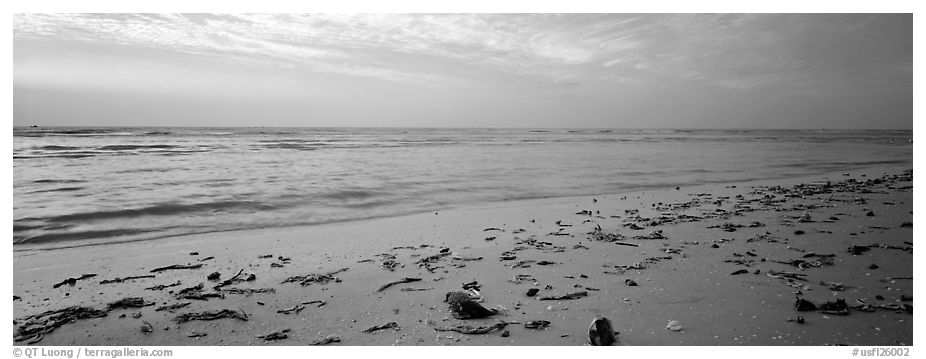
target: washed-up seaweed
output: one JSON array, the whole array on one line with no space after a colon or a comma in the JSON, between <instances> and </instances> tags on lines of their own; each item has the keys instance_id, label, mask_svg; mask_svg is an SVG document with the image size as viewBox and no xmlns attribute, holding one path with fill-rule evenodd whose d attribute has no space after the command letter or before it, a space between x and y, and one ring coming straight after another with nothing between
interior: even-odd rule
<instances>
[{"instance_id":1,"label":"washed-up seaweed","mask_svg":"<svg viewBox=\"0 0 926 359\"><path fill-rule=\"evenodd\" d=\"M208 335L207 333L195 330L193 330L187 333L187 337L196 338L203 337Z\"/></svg>"},{"instance_id":2,"label":"washed-up seaweed","mask_svg":"<svg viewBox=\"0 0 926 359\"><path fill-rule=\"evenodd\" d=\"M448 292L445 297L445 302L449 303L449 308L452 312L452 316L457 319L469 319L484 318L498 314L497 311L488 309L477 303L467 292Z\"/></svg>"},{"instance_id":3,"label":"washed-up seaweed","mask_svg":"<svg viewBox=\"0 0 926 359\"><path fill-rule=\"evenodd\" d=\"M237 294L243 294L247 296L257 293L274 293L276 292L274 288L223 288L220 290L224 293Z\"/></svg>"},{"instance_id":4,"label":"washed-up seaweed","mask_svg":"<svg viewBox=\"0 0 926 359\"><path fill-rule=\"evenodd\" d=\"M224 299L224 295L221 293L207 293L203 292L204 287L203 283L200 283L195 286L182 289L174 294L174 298L179 299L206 300L209 298L219 298Z\"/></svg>"},{"instance_id":5,"label":"washed-up seaweed","mask_svg":"<svg viewBox=\"0 0 926 359\"><path fill-rule=\"evenodd\" d=\"M155 311L163 311L165 310L170 311L174 311L174 310L183 308L190 305L192 303L190 302L181 302L183 303L178 303L174 304L161 306L156 308Z\"/></svg>"},{"instance_id":6,"label":"washed-up seaweed","mask_svg":"<svg viewBox=\"0 0 926 359\"><path fill-rule=\"evenodd\" d=\"M244 312L239 310L225 309L220 310L209 310L201 312L185 313L177 316L173 319L178 323L183 323L196 320L207 321L228 318L238 319L244 321L248 320L247 314Z\"/></svg>"},{"instance_id":7,"label":"washed-up seaweed","mask_svg":"<svg viewBox=\"0 0 926 359\"><path fill-rule=\"evenodd\" d=\"M395 322L391 322L381 325L373 326L369 328L362 331L364 333L373 333L381 330L390 329L398 330L400 329L399 325Z\"/></svg>"},{"instance_id":8,"label":"washed-up seaweed","mask_svg":"<svg viewBox=\"0 0 926 359\"><path fill-rule=\"evenodd\" d=\"M806 274L786 272L768 271L766 274L767 276L776 278L785 279L794 279L804 281L806 281Z\"/></svg>"},{"instance_id":9,"label":"washed-up seaweed","mask_svg":"<svg viewBox=\"0 0 926 359\"><path fill-rule=\"evenodd\" d=\"M763 241L771 243L776 243L781 241L782 240L778 237L767 232L766 233L757 235L746 240L749 243L759 241Z\"/></svg>"},{"instance_id":10,"label":"washed-up seaweed","mask_svg":"<svg viewBox=\"0 0 926 359\"><path fill-rule=\"evenodd\" d=\"M539 300L570 300L577 299L588 296L588 291L578 291L576 292L570 293L560 296L550 296L540 297Z\"/></svg>"},{"instance_id":11,"label":"washed-up seaweed","mask_svg":"<svg viewBox=\"0 0 926 359\"><path fill-rule=\"evenodd\" d=\"M203 264L177 264L161 267L155 268L149 272L156 273L168 270L194 269L202 268Z\"/></svg>"},{"instance_id":12,"label":"washed-up seaweed","mask_svg":"<svg viewBox=\"0 0 926 359\"><path fill-rule=\"evenodd\" d=\"M501 322L488 326L483 326L475 327L468 325L458 325L442 327L435 327L434 330L437 331L451 331L460 333L470 335L486 334L496 330L500 330L506 327L509 324L505 322Z\"/></svg>"},{"instance_id":13,"label":"washed-up seaweed","mask_svg":"<svg viewBox=\"0 0 926 359\"><path fill-rule=\"evenodd\" d=\"M139 276L132 276L121 278L117 278L106 280L101 281L100 284L122 283L122 282L130 280L146 278L155 278L155 276L153 275L143 275Z\"/></svg>"},{"instance_id":14,"label":"washed-up seaweed","mask_svg":"<svg viewBox=\"0 0 926 359\"><path fill-rule=\"evenodd\" d=\"M334 276L334 275L344 271L348 270L348 268L343 268L336 271L320 274L311 274L303 276L294 276L290 277L283 281L283 283L298 283L303 286L307 286L313 284L327 284L331 282L341 282L341 279Z\"/></svg>"},{"instance_id":15,"label":"washed-up seaweed","mask_svg":"<svg viewBox=\"0 0 926 359\"><path fill-rule=\"evenodd\" d=\"M263 335L257 337L260 339L262 339L266 341L272 341L286 339L288 338L287 332L288 334L291 330L289 329L284 329L282 330Z\"/></svg>"},{"instance_id":16,"label":"washed-up seaweed","mask_svg":"<svg viewBox=\"0 0 926 359\"><path fill-rule=\"evenodd\" d=\"M433 265L443 258L451 254L448 248L444 248L437 254L422 258L415 262L420 267L422 267L429 271L433 273L435 269L440 268Z\"/></svg>"},{"instance_id":17,"label":"washed-up seaweed","mask_svg":"<svg viewBox=\"0 0 926 359\"><path fill-rule=\"evenodd\" d=\"M398 284L414 282L420 281L422 280L421 278L407 277L401 279L389 282L379 287L376 291L376 292L380 292L394 285Z\"/></svg>"},{"instance_id":18,"label":"washed-up seaweed","mask_svg":"<svg viewBox=\"0 0 926 359\"><path fill-rule=\"evenodd\" d=\"M165 285L166 284L162 284L144 288L146 290L162 290L166 288L177 286L178 286L182 284L180 280L179 280L174 283Z\"/></svg>"},{"instance_id":19,"label":"washed-up seaweed","mask_svg":"<svg viewBox=\"0 0 926 359\"><path fill-rule=\"evenodd\" d=\"M642 240L651 240L668 239L668 238L664 236L662 230L656 230L647 235L638 235L633 237L633 239Z\"/></svg>"},{"instance_id":20,"label":"washed-up seaweed","mask_svg":"<svg viewBox=\"0 0 926 359\"><path fill-rule=\"evenodd\" d=\"M42 340L45 334L49 333L66 324L72 323L82 319L106 317L108 312L88 307L76 306L73 306L62 309L44 312L17 320L14 320L14 325L18 325L15 330L13 339L15 342L28 341L28 344L33 344Z\"/></svg>"},{"instance_id":21,"label":"washed-up seaweed","mask_svg":"<svg viewBox=\"0 0 926 359\"><path fill-rule=\"evenodd\" d=\"M600 225L596 225L596 229L594 231L587 233L590 239L597 241L612 242L622 241L626 238L624 235L617 233L609 233L602 231Z\"/></svg>"},{"instance_id":22,"label":"washed-up seaweed","mask_svg":"<svg viewBox=\"0 0 926 359\"><path fill-rule=\"evenodd\" d=\"M235 275L219 283L215 286L213 286L213 290L220 290L222 287L242 282L248 281L252 281L256 279L256 275L252 274L245 275L243 269L240 269Z\"/></svg>"},{"instance_id":23,"label":"washed-up seaweed","mask_svg":"<svg viewBox=\"0 0 926 359\"><path fill-rule=\"evenodd\" d=\"M468 261L476 261L481 260L484 258L480 256L478 257L473 257L459 256L455 256L451 258L453 259L451 260Z\"/></svg>"},{"instance_id":24,"label":"washed-up seaweed","mask_svg":"<svg viewBox=\"0 0 926 359\"><path fill-rule=\"evenodd\" d=\"M97 276L97 274L85 274L78 277L73 277L65 279L58 283L53 285L53 288L57 288L61 286L66 285L72 286L75 285L78 280L82 280L90 278Z\"/></svg>"},{"instance_id":25,"label":"washed-up seaweed","mask_svg":"<svg viewBox=\"0 0 926 359\"><path fill-rule=\"evenodd\" d=\"M146 301L141 297L127 297L117 301L109 303L107 306L107 311L118 309L137 308L149 306L153 305L156 303Z\"/></svg>"}]
</instances>

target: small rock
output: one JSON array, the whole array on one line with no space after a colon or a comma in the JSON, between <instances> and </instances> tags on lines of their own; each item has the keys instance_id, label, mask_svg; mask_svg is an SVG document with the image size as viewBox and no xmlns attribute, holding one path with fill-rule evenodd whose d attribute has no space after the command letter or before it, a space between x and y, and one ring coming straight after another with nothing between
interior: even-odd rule
<instances>
[{"instance_id":1,"label":"small rock","mask_svg":"<svg viewBox=\"0 0 926 359\"><path fill-rule=\"evenodd\" d=\"M527 291L526 295L529 297L532 297L536 295L540 290L537 288L531 288Z\"/></svg>"},{"instance_id":2,"label":"small rock","mask_svg":"<svg viewBox=\"0 0 926 359\"><path fill-rule=\"evenodd\" d=\"M610 320L606 318L602 317L593 320L588 330L588 334L589 344L596 346L612 346L618 343Z\"/></svg>"},{"instance_id":3,"label":"small rock","mask_svg":"<svg viewBox=\"0 0 926 359\"><path fill-rule=\"evenodd\" d=\"M913 301L913 296L908 294L903 294L900 296L900 300L903 301Z\"/></svg>"},{"instance_id":4,"label":"small rock","mask_svg":"<svg viewBox=\"0 0 926 359\"><path fill-rule=\"evenodd\" d=\"M625 280L625 284L628 286L638 286L638 284L633 280L628 278L628 279Z\"/></svg>"},{"instance_id":5,"label":"small rock","mask_svg":"<svg viewBox=\"0 0 926 359\"><path fill-rule=\"evenodd\" d=\"M507 330L506 330L502 332L500 336L503 337L508 337L510 336L510 332Z\"/></svg>"},{"instance_id":6,"label":"small rock","mask_svg":"<svg viewBox=\"0 0 926 359\"><path fill-rule=\"evenodd\" d=\"M872 211L868 211L866 214L866 216L875 216L874 212Z\"/></svg>"},{"instance_id":7,"label":"small rock","mask_svg":"<svg viewBox=\"0 0 926 359\"><path fill-rule=\"evenodd\" d=\"M868 268L874 270L872 269L877 269L880 267L876 264L872 263L873 264L870 264Z\"/></svg>"},{"instance_id":8,"label":"small rock","mask_svg":"<svg viewBox=\"0 0 926 359\"><path fill-rule=\"evenodd\" d=\"M219 272L213 272L207 276L207 279L211 281L217 281L221 276Z\"/></svg>"}]
</instances>

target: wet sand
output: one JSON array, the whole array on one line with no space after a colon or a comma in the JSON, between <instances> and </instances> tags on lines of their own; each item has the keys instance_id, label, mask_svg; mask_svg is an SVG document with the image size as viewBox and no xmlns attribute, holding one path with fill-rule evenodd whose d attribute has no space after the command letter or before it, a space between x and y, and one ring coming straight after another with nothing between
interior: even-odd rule
<instances>
[{"instance_id":1,"label":"wet sand","mask_svg":"<svg viewBox=\"0 0 926 359\"><path fill-rule=\"evenodd\" d=\"M398 217L313 226L205 234L148 241L51 250L14 252L14 344L63 345L302 345L317 344L338 345L586 345L589 323L599 315L610 319L622 345L913 345L912 174L896 167L881 167L824 176L675 188L632 193L509 202ZM500 312L486 319L455 319L444 300L447 294L475 281L482 306ZM85 318L51 329L43 319L30 316L71 306L83 306ZM186 314L225 309L232 318L182 321ZM460 325L488 327L499 324L485 335L435 330ZM816 304L817 310L797 311L797 297ZM376 290L385 284L405 278L421 279ZM525 322L550 321L545 328L526 328ZM195 267L151 272L157 268L178 264ZM186 298L177 299L178 292L201 283L203 290L185 290ZM95 273L92 277L59 285L65 279ZM579 292L574 299L540 300ZM126 301L107 310L108 305L127 297L141 300ZM531 287L540 290L533 298L525 295ZM240 281L219 285L239 273ZM179 309L156 309L186 303ZM179 283L162 289L144 289ZM207 279L218 271L218 280Z\"/></svg>"}]
</instances>

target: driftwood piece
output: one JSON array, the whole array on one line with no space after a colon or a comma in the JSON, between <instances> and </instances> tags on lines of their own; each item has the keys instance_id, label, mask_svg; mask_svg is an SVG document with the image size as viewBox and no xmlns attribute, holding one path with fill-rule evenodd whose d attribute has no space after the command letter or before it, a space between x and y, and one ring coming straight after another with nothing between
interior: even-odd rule
<instances>
[{"instance_id":1,"label":"driftwood piece","mask_svg":"<svg viewBox=\"0 0 926 359\"><path fill-rule=\"evenodd\" d=\"M380 292L394 285L398 284L414 282L420 281L422 280L421 278L407 277L405 278L404 278L387 283L379 287L376 291L376 292Z\"/></svg>"},{"instance_id":2,"label":"driftwood piece","mask_svg":"<svg viewBox=\"0 0 926 359\"><path fill-rule=\"evenodd\" d=\"M57 288L61 286L66 285L72 286L75 285L78 280L81 280L91 278L97 276L97 274L85 274L79 277L74 277L65 279L58 283L53 285L53 288Z\"/></svg>"},{"instance_id":3,"label":"driftwood piece","mask_svg":"<svg viewBox=\"0 0 926 359\"><path fill-rule=\"evenodd\" d=\"M320 300L311 300L313 301L309 301L300 303L300 304L307 305L314 304L319 308L324 306L328 303L327 302Z\"/></svg>"},{"instance_id":4,"label":"driftwood piece","mask_svg":"<svg viewBox=\"0 0 926 359\"><path fill-rule=\"evenodd\" d=\"M617 245L628 246L635 247L639 247L639 245L637 244L624 242L620 242L614 241L616 242L611 242Z\"/></svg>"},{"instance_id":5,"label":"driftwood piece","mask_svg":"<svg viewBox=\"0 0 926 359\"><path fill-rule=\"evenodd\" d=\"M578 292L569 293L565 295L559 296L548 296L539 298L539 300L568 300L577 299L588 296L588 291L576 291Z\"/></svg>"},{"instance_id":6,"label":"driftwood piece","mask_svg":"<svg viewBox=\"0 0 926 359\"><path fill-rule=\"evenodd\" d=\"M551 322L544 320L537 320L535 321L531 321L527 322L524 324L525 328L532 329L543 329L547 327L551 324Z\"/></svg>"},{"instance_id":7,"label":"driftwood piece","mask_svg":"<svg viewBox=\"0 0 926 359\"><path fill-rule=\"evenodd\" d=\"M155 278L155 276L153 275L143 275L139 276L132 276L121 278L117 278L106 280L101 281L100 284L122 283L122 282L130 280L146 278Z\"/></svg>"},{"instance_id":8,"label":"driftwood piece","mask_svg":"<svg viewBox=\"0 0 926 359\"><path fill-rule=\"evenodd\" d=\"M371 327L362 331L362 332L367 333L373 333L381 330L390 329L398 330L400 329L399 325L395 322L390 322L385 324Z\"/></svg>"},{"instance_id":9,"label":"driftwood piece","mask_svg":"<svg viewBox=\"0 0 926 359\"><path fill-rule=\"evenodd\" d=\"M163 267L159 267L152 270L149 272L156 273L168 270L192 269L197 269L203 266L203 264L195 264L191 265L189 264L185 265L181 264L174 264L176 265L171 265Z\"/></svg>"},{"instance_id":10,"label":"driftwood piece","mask_svg":"<svg viewBox=\"0 0 926 359\"><path fill-rule=\"evenodd\" d=\"M174 283L165 285L164 284L152 286L153 287L147 287L143 289L147 290L162 290L166 288L177 286L181 285L181 281L179 280Z\"/></svg>"},{"instance_id":11,"label":"driftwood piece","mask_svg":"<svg viewBox=\"0 0 926 359\"><path fill-rule=\"evenodd\" d=\"M183 323L195 320L208 321L226 318L238 319L244 321L248 320L247 314L244 312L239 310L225 309L220 310L209 310L201 312L185 313L173 318L178 323Z\"/></svg>"},{"instance_id":12,"label":"driftwood piece","mask_svg":"<svg viewBox=\"0 0 926 359\"><path fill-rule=\"evenodd\" d=\"M292 307L280 310L277 310L277 313L288 314L286 315L293 313L298 313L305 309L305 305L296 305Z\"/></svg>"}]
</instances>

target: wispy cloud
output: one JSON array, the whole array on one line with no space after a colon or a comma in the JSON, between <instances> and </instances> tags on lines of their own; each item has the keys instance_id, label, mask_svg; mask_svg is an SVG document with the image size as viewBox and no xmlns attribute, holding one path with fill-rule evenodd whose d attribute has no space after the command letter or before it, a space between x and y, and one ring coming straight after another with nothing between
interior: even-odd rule
<instances>
[{"instance_id":1,"label":"wispy cloud","mask_svg":"<svg viewBox=\"0 0 926 359\"><path fill-rule=\"evenodd\" d=\"M244 14L21 14L14 16L14 38L37 40L48 38L71 41L96 42L161 49L182 54L296 70L373 78L396 83L464 84L473 82L472 74L514 76L526 81L567 84L596 80L642 83L672 81L697 81L725 88L742 90L776 86L800 76L811 77L822 66L837 67L852 65L852 59L837 59L826 53L827 42L844 43L852 40L843 34L862 34L875 23L838 16L762 15L734 14L713 15L631 14Z\"/></svg>"}]
</instances>

